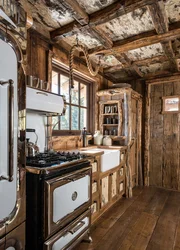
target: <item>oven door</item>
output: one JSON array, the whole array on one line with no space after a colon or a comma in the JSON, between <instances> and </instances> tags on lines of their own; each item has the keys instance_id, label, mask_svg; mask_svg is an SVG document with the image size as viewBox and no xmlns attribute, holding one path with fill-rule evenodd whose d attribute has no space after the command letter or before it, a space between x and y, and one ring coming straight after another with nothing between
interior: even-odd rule
<instances>
[{"instance_id":1,"label":"oven door","mask_svg":"<svg viewBox=\"0 0 180 250\"><path fill-rule=\"evenodd\" d=\"M47 239L48 237L74 219L87 209L91 204L91 167L87 167L69 174L51 179L45 181L44 204L45 202L44 221L44 239Z\"/></svg>"},{"instance_id":2,"label":"oven door","mask_svg":"<svg viewBox=\"0 0 180 250\"><path fill-rule=\"evenodd\" d=\"M90 216L91 214L90 209L88 210L80 216L74 221L67 226L49 239L49 240L44 243L44 245L43 249L46 250L73 249L75 245L76 245L81 241L84 236L88 231L90 226Z\"/></svg>"}]
</instances>

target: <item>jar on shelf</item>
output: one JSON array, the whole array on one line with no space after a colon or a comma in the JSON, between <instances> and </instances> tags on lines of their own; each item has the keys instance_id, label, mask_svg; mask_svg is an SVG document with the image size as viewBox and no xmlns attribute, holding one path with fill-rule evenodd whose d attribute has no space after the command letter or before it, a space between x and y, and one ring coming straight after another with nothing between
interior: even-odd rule
<instances>
[{"instance_id":1,"label":"jar on shelf","mask_svg":"<svg viewBox=\"0 0 180 250\"><path fill-rule=\"evenodd\" d=\"M100 132L99 130L97 131L95 131L94 138L94 144L97 145L101 145L102 143L103 136Z\"/></svg>"},{"instance_id":2,"label":"jar on shelf","mask_svg":"<svg viewBox=\"0 0 180 250\"><path fill-rule=\"evenodd\" d=\"M103 145L106 146L111 146L112 144L112 140L110 136L105 136L103 139Z\"/></svg>"}]
</instances>

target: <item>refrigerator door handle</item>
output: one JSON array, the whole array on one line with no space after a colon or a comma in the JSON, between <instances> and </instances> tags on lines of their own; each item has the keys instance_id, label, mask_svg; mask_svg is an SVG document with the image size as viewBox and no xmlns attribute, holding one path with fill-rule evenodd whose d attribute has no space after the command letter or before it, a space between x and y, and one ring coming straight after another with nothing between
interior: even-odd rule
<instances>
[{"instance_id":1,"label":"refrigerator door handle","mask_svg":"<svg viewBox=\"0 0 180 250\"><path fill-rule=\"evenodd\" d=\"M11 79L7 80L9 81L0 81L0 85L3 85L8 84L8 88L9 104L9 169L7 175L8 176L0 176L0 181L2 180L6 180L10 182L14 181L13 180L13 150L14 146L13 143L14 125L14 117L13 113L14 107L14 85L13 87L14 81Z\"/></svg>"}]
</instances>

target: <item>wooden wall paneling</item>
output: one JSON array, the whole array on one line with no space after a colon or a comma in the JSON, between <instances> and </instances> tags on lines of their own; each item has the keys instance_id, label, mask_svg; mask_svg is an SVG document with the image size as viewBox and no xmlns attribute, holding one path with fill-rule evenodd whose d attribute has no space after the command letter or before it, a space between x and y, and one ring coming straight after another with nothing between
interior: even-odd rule
<instances>
[{"instance_id":1,"label":"wooden wall paneling","mask_svg":"<svg viewBox=\"0 0 180 250\"><path fill-rule=\"evenodd\" d=\"M150 124L150 136L151 134L150 141L150 156L151 154L150 163L150 185L161 186L162 186L162 171L163 151L163 139L162 141L163 135L163 117L161 113L162 109L161 105L162 101L161 98L163 94L163 85L155 85L154 88L154 93L152 97L153 97L151 104L151 111L150 109L151 115L151 119L153 120L153 124Z\"/></svg>"},{"instance_id":2,"label":"wooden wall paneling","mask_svg":"<svg viewBox=\"0 0 180 250\"><path fill-rule=\"evenodd\" d=\"M150 113L151 97L150 99L151 86L152 85L148 84L146 86L146 102L145 109L146 107L145 114L145 136L144 159L144 185L149 186L149 178L150 160L150 154L149 150L150 144L150 123L149 125L150 119Z\"/></svg>"},{"instance_id":3,"label":"wooden wall paneling","mask_svg":"<svg viewBox=\"0 0 180 250\"><path fill-rule=\"evenodd\" d=\"M179 166L179 162L178 137L179 137L178 132L178 115L176 114L163 114L164 119L164 124L163 149L164 149L163 154L163 166L162 179L162 183L163 187L170 189L174 189L177 190L178 188L178 178ZM164 85L164 96L169 96L175 94L173 88L173 83L167 83L165 84Z\"/></svg>"},{"instance_id":4,"label":"wooden wall paneling","mask_svg":"<svg viewBox=\"0 0 180 250\"><path fill-rule=\"evenodd\" d=\"M138 104L136 105L138 105L137 110L138 108L137 123L137 155L138 153L137 157L138 173L138 183L141 187L143 185L143 181L142 164L142 138L141 140L142 136L142 100L138 100Z\"/></svg>"},{"instance_id":5,"label":"wooden wall paneling","mask_svg":"<svg viewBox=\"0 0 180 250\"><path fill-rule=\"evenodd\" d=\"M178 129L177 127L178 131L178 139L177 137L178 144L178 148L176 149L178 152L178 156L177 154L178 160L178 190L180 190L180 149L179 151L180 145L180 113L176 115L178 115L178 124L177 122ZM176 93L176 95L180 95L180 81L178 82L174 82L174 93Z\"/></svg>"}]
</instances>

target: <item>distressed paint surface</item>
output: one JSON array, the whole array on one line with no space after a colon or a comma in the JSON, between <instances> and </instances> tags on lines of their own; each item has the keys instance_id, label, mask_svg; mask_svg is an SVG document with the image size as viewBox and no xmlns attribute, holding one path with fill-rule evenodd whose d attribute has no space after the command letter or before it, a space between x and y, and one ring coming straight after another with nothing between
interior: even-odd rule
<instances>
[{"instance_id":1,"label":"distressed paint surface","mask_svg":"<svg viewBox=\"0 0 180 250\"><path fill-rule=\"evenodd\" d=\"M152 19L147 10L147 8L141 8L143 9L138 9L132 12L122 16L113 20L108 23L103 24L98 27L100 27L110 36L113 41L121 40L144 32L146 31L153 30L154 28L153 24Z\"/></svg>"},{"instance_id":2,"label":"distressed paint surface","mask_svg":"<svg viewBox=\"0 0 180 250\"><path fill-rule=\"evenodd\" d=\"M45 1L25 0L20 0L21 4L25 11L31 15L32 15L33 19L37 22L44 26L46 29L50 31L60 27L73 21L74 20L71 16L71 13L66 10L66 8L61 5L58 0L53 0L48 1L48 4L45 3Z\"/></svg>"},{"instance_id":3,"label":"distressed paint surface","mask_svg":"<svg viewBox=\"0 0 180 250\"><path fill-rule=\"evenodd\" d=\"M143 47L133 50L131 50L126 53L130 60L134 61L139 60L140 60L153 57L157 56L164 55L164 54L161 44L157 43L159 44L155 44L148 46Z\"/></svg>"},{"instance_id":4,"label":"distressed paint surface","mask_svg":"<svg viewBox=\"0 0 180 250\"><path fill-rule=\"evenodd\" d=\"M94 38L87 32L85 33L87 34L80 33L80 31L77 35L76 37L76 35L69 37L63 38L63 41L67 43L72 46L75 44L77 44L77 39L75 38L78 38L78 42L83 45L87 48L89 49L100 46L101 44L98 40Z\"/></svg>"},{"instance_id":5,"label":"distressed paint surface","mask_svg":"<svg viewBox=\"0 0 180 250\"><path fill-rule=\"evenodd\" d=\"M166 71L166 70L168 71L170 67L170 63L169 62L165 62L161 64L160 63L152 64L148 66L145 66L139 67L140 71L145 75L149 73L155 73L159 71Z\"/></svg>"},{"instance_id":6,"label":"distressed paint surface","mask_svg":"<svg viewBox=\"0 0 180 250\"><path fill-rule=\"evenodd\" d=\"M112 66L122 66L122 63L117 60L113 55L108 55L106 56L102 56L104 57L100 58L100 65L104 67L102 68L106 68ZM90 57L92 61L94 61L97 65L99 62L99 57L94 55Z\"/></svg>"},{"instance_id":7,"label":"distressed paint surface","mask_svg":"<svg viewBox=\"0 0 180 250\"><path fill-rule=\"evenodd\" d=\"M164 4L165 4L165 7L166 13L170 23L172 23L180 21L180 0L168 0L168 1L166 0Z\"/></svg>"},{"instance_id":8,"label":"distressed paint surface","mask_svg":"<svg viewBox=\"0 0 180 250\"><path fill-rule=\"evenodd\" d=\"M77 1L81 6L82 7L83 7L88 14L94 13L95 12L106 7L107 6L117 1L115 0L89 0L91 1L85 0L77 0Z\"/></svg>"},{"instance_id":9,"label":"distressed paint surface","mask_svg":"<svg viewBox=\"0 0 180 250\"><path fill-rule=\"evenodd\" d=\"M121 71L117 71L112 73L112 77L118 80L119 78L119 80L123 80L124 78L124 80L129 77L128 73L124 70L119 70Z\"/></svg>"}]
</instances>

